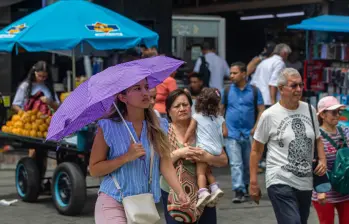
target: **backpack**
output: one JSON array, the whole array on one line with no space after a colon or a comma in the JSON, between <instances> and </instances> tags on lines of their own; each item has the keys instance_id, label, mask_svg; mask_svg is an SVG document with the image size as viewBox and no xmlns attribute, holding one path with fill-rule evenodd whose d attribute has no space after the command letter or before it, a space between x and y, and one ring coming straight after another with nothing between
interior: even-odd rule
<instances>
[{"instance_id":1,"label":"backpack","mask_svg":"<svg viewBox=\"0 0 349 224\"><path fill-rule=\"evenodd\" d=\"M252 85L251 85L253 89L254 104L255 114L255 122L257 121L258 115L258 94L257 87ZM229 86L227 86L224 90L224 96L223 103L225 107L225 111L224 116L225 117L228 105L228 96L231 86L230 84Z\"/></svg>"},{"instance_id":2,"label":"backpack","mask_svg":"<svg viewBox=\"0 0 349 224\"><path fill-rule=\"evenodd\" d=\"M323 137L330 142L331 145L337 149L336 158L331 172L329 172L329 175L333 190L343 195L349 195L349 149L347 145L345 136L344 135L342 127L338 127L338 130L342 137L344 142L342 146L341 147L336 144L327 134L327 133L320 129L320 131Z\"/></svg>"},{"instance_id":3,"label":"backpack","mask_svg":"<svg viewBox=\"0 0 349 224\"><path fill-rule=\"evenodd\" d=\"M199 57L201 58L201 63L199 73L202 78L204 85L204 87L209 87L209 84L211 73L208 67L208 64L204 56Z\"/></svg>"}]
</instances>

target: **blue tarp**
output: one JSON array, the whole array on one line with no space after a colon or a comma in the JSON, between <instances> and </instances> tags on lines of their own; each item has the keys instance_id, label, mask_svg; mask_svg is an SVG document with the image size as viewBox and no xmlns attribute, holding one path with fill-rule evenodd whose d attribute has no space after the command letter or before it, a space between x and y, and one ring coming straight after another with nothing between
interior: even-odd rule
<instances>
[{"instance_id":1,"label":"blue tarp","mask_svg":"<svg viewBox=\"0 0 349 224\"><path fill-rule=\"evenodd\" d=\"M324 15L323 15L321 16L320 16L304 20L299 24L291 25L286 28L290 29L306 30L315 31L336 32L349 32L349 16Z\"/></svg>"}]
</instances>

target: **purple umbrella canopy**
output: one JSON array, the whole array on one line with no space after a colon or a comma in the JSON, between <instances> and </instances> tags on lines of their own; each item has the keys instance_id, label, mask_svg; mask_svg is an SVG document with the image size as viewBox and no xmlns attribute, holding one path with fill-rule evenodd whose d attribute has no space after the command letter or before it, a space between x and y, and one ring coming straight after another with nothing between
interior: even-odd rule
<instances>
[{"instance_id":1,"label":"purple umbrella canopy","mask_svg":"<svg viewBox=\"0 0 349 224\"><path fill-rule=\"evenodd\" d=\"M53 140L58 141L67 136L79 130L85 126L95 121L105 115L109 112L115 100L115 95L132 86L147 77L149 88L153 88L164 81L168 76L179 68L184 62L179 60L163 56L155 57L137 60L110 67L99 73L93 76L80 85L69 95L58 109L53 116L48 130L48 134L46 140Z\"/></svg>"}]
</instances>

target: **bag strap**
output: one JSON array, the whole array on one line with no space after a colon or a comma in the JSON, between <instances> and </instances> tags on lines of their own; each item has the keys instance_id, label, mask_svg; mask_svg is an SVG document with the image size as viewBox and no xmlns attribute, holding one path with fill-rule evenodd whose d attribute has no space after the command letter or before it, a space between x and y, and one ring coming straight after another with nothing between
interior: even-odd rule
<instances>
[{"instance_id":1,"label":"bag strap","mask_svg":"<svg viewBox=\"0 0 349 224\"><path fill-rule=\"evenodd\" d=\"M255 116L255 122L257 122L258 114L258 94L257 87L252 85L251 85L253 89L254 104Z\"/></svg>"},{"instance_id":2,"label":"bag strap","mask_svg":"<svg viewBox=\"0 0 349 224\"><path fill-rule=\"evenodd\" d=\"M178 141L176 135L175 131L174 133L174 129L172 125L173 124L169 124L168 139L169 137L170 148L171 152L178 149L179 148ZM180 160L177 160L176 166L177 166L183 163L182 159L178 159Z\"/></svg>"},{"instance_id":3,"label":"bag strap","mask_svg":"<svg viewBox=\"0 0 349 224\"><path fill-rule=\"evenodd\" d=\"M323 137L329 142L330 142L330 144L338 150L341 148L325 131L321 129L320 130L320 131ZM341 127L337 127L340 134L343 140L343 144L342 147L344 147L348 144L346 144L346 139L345 139L343 131Z\"/></svg>"},{"instance_id":4,"label":"bag strap","mask_svg":"<svg viewBox=\"0 0 349 224\"><path fill-rule=\"evenodd\" d=\"M225 110L224 113L224 117L225 117L228 105L228 96L230 91L231 85L230 85L226 87L225 86L224 92L224 96L223 103L225 108L223 109Z\"/></svg>"},{"instance_id":5,"label":"bag strap","mask_svg":"<svg viewBox=\"0 0 349 224\"><path fill-rule=\"evenodd\" d=\"M347 147L347 140L344 134L342 127L339 126L337 127L340 134L343 140L343 144L342 147Z\"/></svg>"},{"instance_id":6,"label":"bag strap","mask_svg":"<svg viewBox=\"0 0 349 224\"><path fill-rule=\"evenodd\" d=\"M202 64L204 64L206 67L206 61L205 56L200 56Z\"/></svg>"},{"instance_id":7,"label":"bag strap","mask_svg":"<svg viewBox=\"0 0 349 224\"><path fill-rule=\"evenodd\" d=\"M154 152L153 146L154 145L150 144L151 155L150 160L150 165L149 178L148 182L149 188L149 193L151 190L152 176L153 168ZM121 193L122 198L124 197L122 192L121 189L121 188L116 178L116 176L111 174L113 181L116 187Z\"/></svg>"},{"instance_id":8,"label":"bag strap","mask_svg":"<svg viewBox=\"0 0 349 224\"><path fill-rule=\"evenodd\" d=\"M316 159L317 161L318 157L317 146L316 137L316 133L313 114L312 108L310 103L308 103L308 106L311 118L313 130L314 132L314 159Z\"/></svg>"}]
</instances>

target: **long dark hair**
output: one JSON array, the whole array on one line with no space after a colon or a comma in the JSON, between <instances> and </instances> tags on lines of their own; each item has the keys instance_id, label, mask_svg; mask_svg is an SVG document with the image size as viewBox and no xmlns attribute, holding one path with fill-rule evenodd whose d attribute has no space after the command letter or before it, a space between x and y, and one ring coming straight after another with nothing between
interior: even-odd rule
<instances>
[{"instance_id":1,"label":"long dark hair","mask_svg":"<svg viewBox=\"0 0 349 224\"><path fill-rule=\"evenodd\" d=\"M45 72L47 73L47 77L44 83L49 90L51 94L52 100L53 98L54 100L55 96L51 71L48 65L45 61L38 61L30 70L27 77L25 81L28 83L28 86L26 94L26 98L30 98L32 90L32 86L36 79L35 72Z\"/></svg>"}]
</instances>

